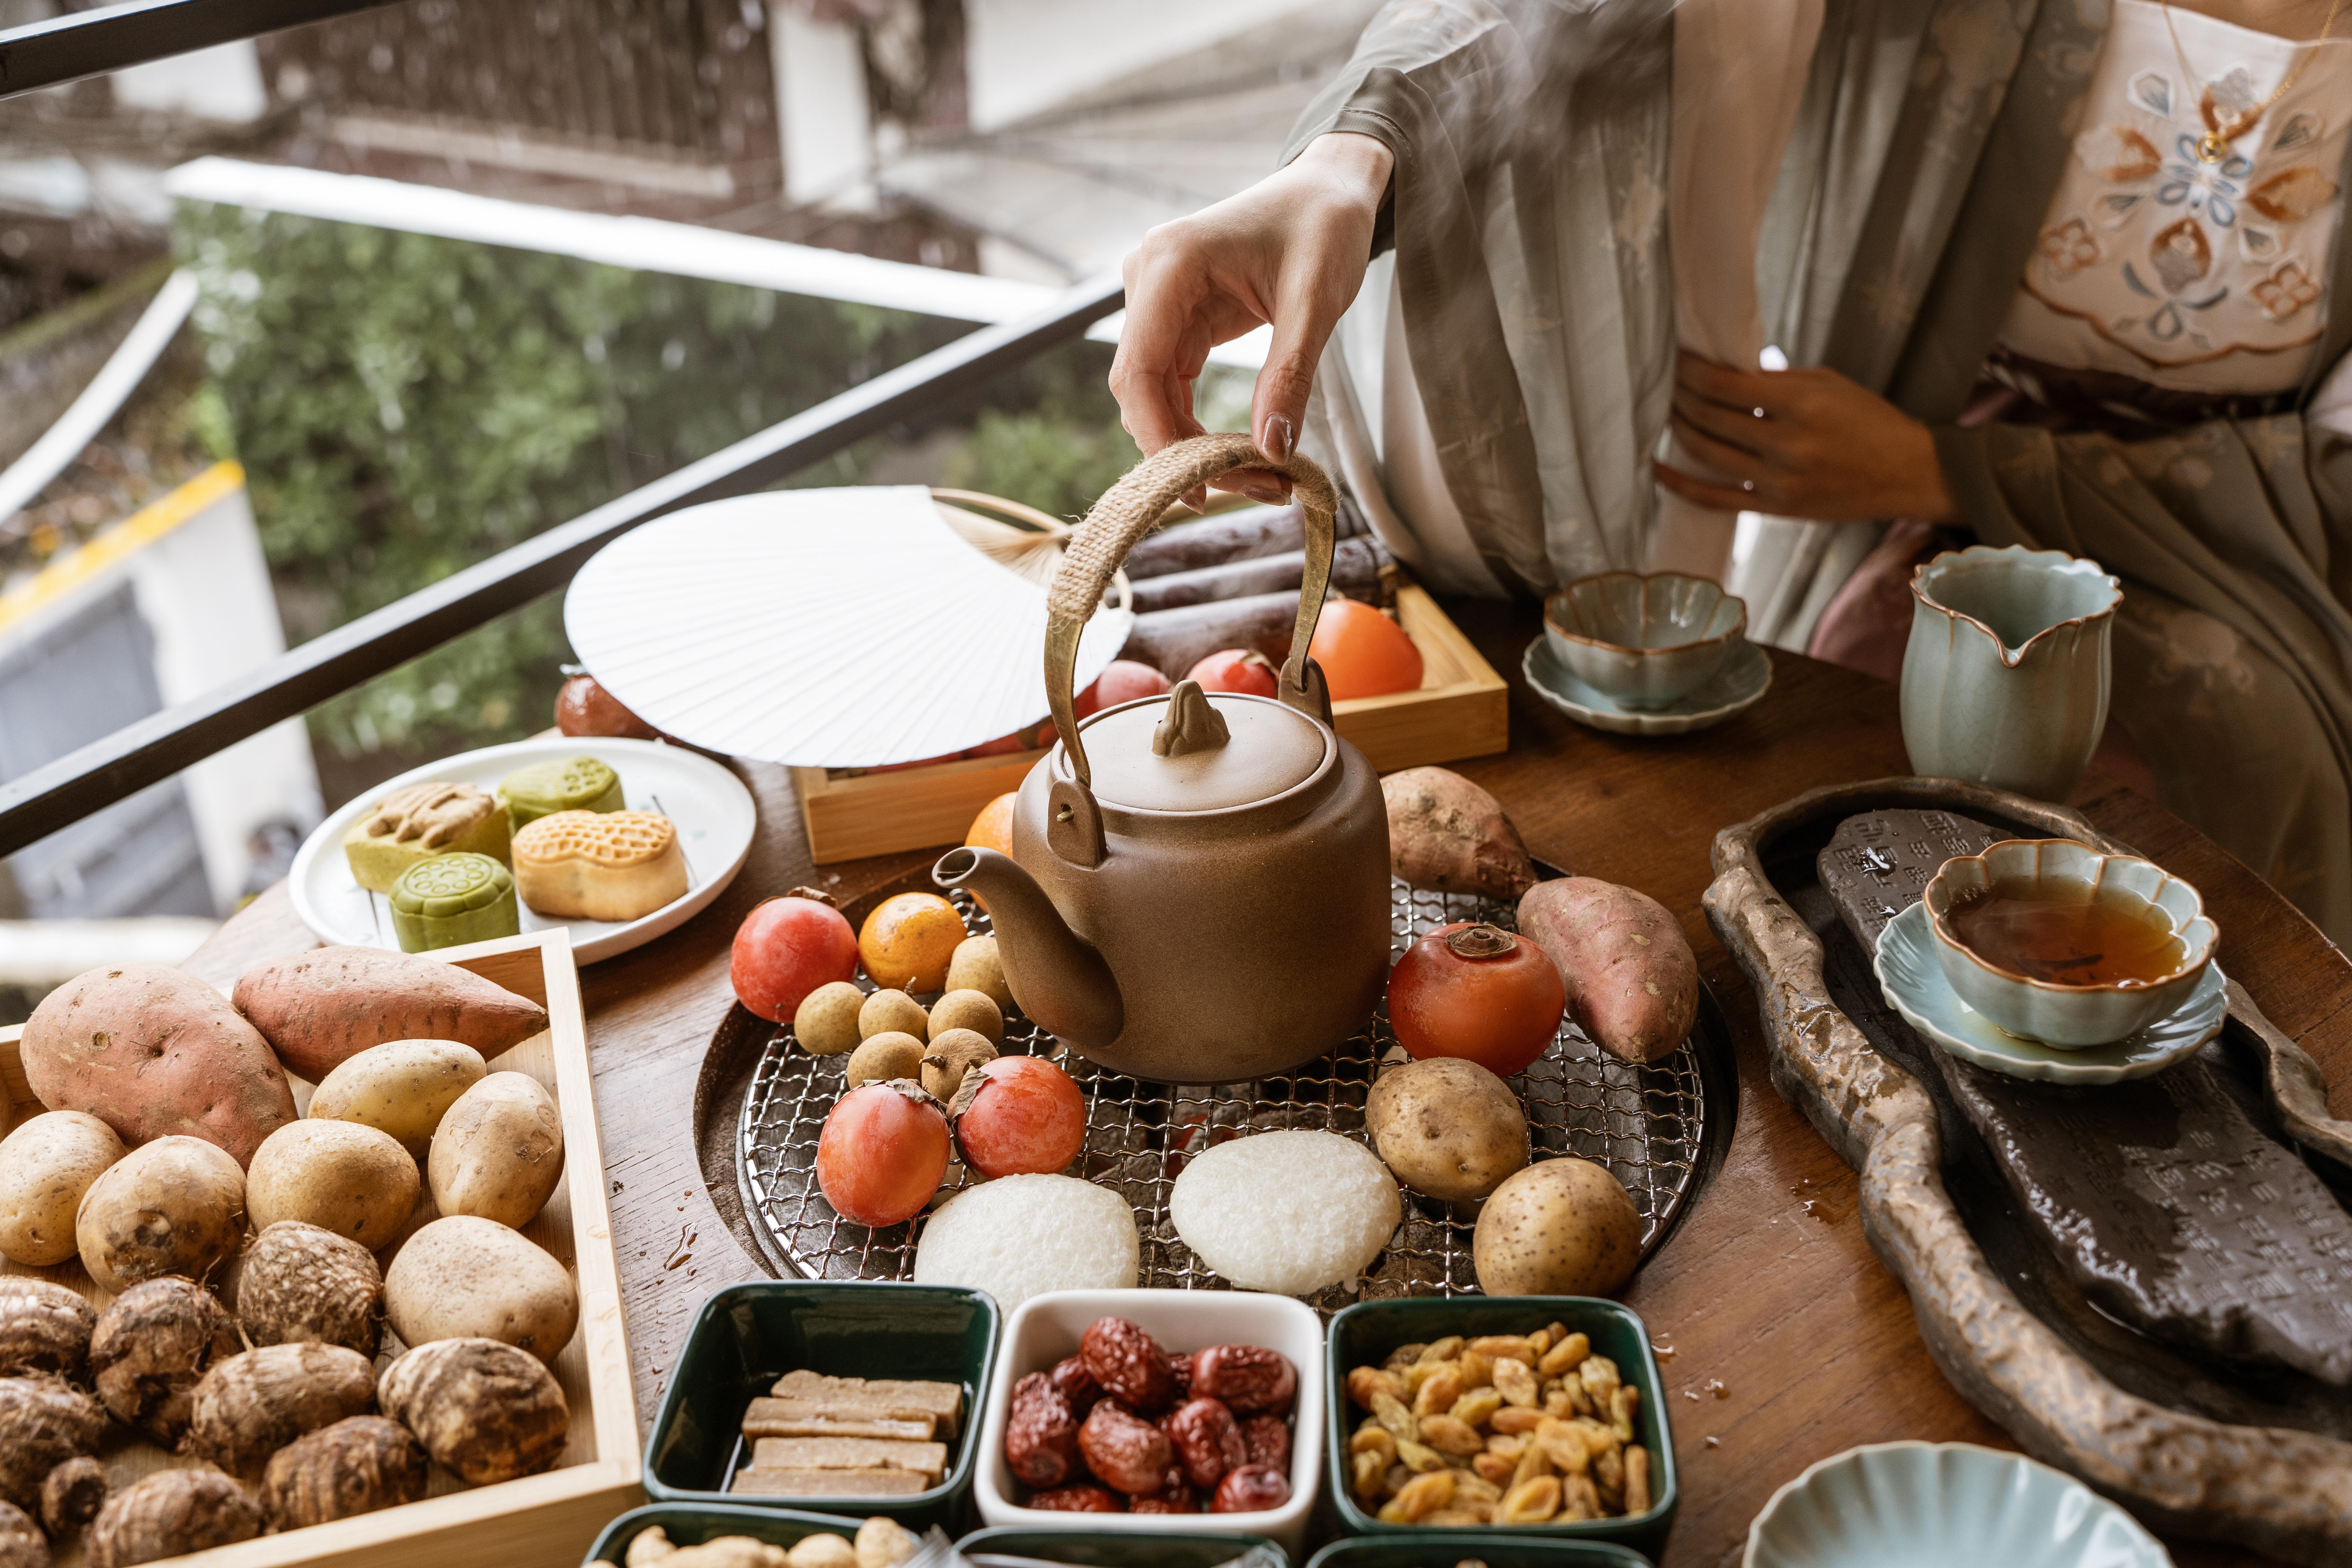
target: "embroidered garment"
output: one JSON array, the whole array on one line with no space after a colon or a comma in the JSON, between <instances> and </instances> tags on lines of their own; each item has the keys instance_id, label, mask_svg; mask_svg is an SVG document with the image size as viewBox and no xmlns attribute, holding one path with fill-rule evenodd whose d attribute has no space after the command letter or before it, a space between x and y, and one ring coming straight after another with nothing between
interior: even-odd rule
<instances>
[{"instance_id":1,"label":"embroidered garment","mask_svg":"<svg viewBox=\"0 0 2352 1568\"><path fill-rule=\"evenodd\" d=\"M2180 46L2176 52L2163 7L2145 0L2117 0L2068 159L2000 341L2011 351L2055 366L2120 373L2160 387L2215 393L2278 393L2302 384L2323 331L2324 292L2343 198L2337 181L2352 131L2352 40L2298 43L2177 8L2169 18ZM2204 145L2208 133L2228 131L2274 91L2301 60L2304 68L2288 91L2230 142Z\"/></svg>"}]
</instances>

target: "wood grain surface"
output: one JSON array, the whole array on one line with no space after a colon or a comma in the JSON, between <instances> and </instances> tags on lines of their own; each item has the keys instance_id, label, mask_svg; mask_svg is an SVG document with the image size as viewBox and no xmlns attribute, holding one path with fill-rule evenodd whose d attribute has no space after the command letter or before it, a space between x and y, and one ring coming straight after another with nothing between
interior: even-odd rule
<instances>
[{"instance_id":1,"label":"wood grain surface","mask_svg":"<svg viewBox=\"0 0 2352 1568\"><path fill-rule=\"evenodd\" d=\"M1813 786L1907 772L1893 686L1775 649L1773 688L1759 704L1714 730L1675 738L1618 737L1579 728L1525 691L1519 654L1541 627L1535 607L1449 599L1444 607L1510 686L1509 752L1453 765L1497 795L1538 858L1643 889L1676 912L1728 1017L1740 1076L1732 1146L1724 1167L1624 1299L1645 1318L1662 1356L1683 1479L1683 1501L1664 1568L1719 1568L1738 1562L1748 1523L1776 1489L1813 1462L1857 1444L1913 1437L2013 1447L1946 1384L1922 1346L1904 1291L1870 1252L1855 1218L1855 1176L1770 1087L1751 994L1700 911L1714 832ZM640 1419L650 1422L698 1305L718 1287L764 1273L729 1234L693 1145L693 1100L705 1049L732 1004L726 973L732 931L753 902L806 882L848 900L929 862L929 851L813 868L784 769L739 763L759 803L761 827L743 873L709 910L653 944L582 972ZM2334 1113L2352 1116L2352 964L2252 872L2158 805L2095 776L2074 802L2098 826L2197 884L2223 932L2223 957L2277 1026L2314 1056L2327 1078ZM255 961L313 944L279 887L227 923L188 965L221 984ZM2182 1568L2263 1561L2209 1545L2172 1543Z\"/></svg>"}]
</instances>

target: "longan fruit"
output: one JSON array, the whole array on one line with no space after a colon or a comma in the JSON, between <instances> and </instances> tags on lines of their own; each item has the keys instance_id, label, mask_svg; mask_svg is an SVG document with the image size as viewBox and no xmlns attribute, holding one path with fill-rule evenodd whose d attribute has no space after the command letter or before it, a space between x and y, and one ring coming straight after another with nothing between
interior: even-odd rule
<instances>
[{"instance_id":1,"label":"longan fruit","mask_svg":"<svg viewBox=\"0 0 2352 1568\"><path fill-rule=\"evenodd\" d=\"M803 999L794 1015L793 1026L796 1040L806 1052L814 1056L830 1055L855 1049L864 1037L859 1026L866 996L852 982L833 982L819 987Z\"/></svg>"},{"instance_id":2,"label":"longan fruit","mask_svg":"<svg viewBox=\"0 0 2352 1568\"><path fill-rule=\"evenodd\" d=\"M946 1031L961 1028L984 1036L992 1046L1001 1046L1003 1038L1003 1016L998 1005L986 993L974 989L948 990L930 1009L928 1026L929 1038L936 1043Z\"/></svg>"},{"instance_id":3,"label":"longan fruit","mask_svg":"<svg viewBox=\"0 0 2352 1568\"><path fill-rule=\"evenodd\" d=\"M951 957L945 981L947 991L970 990L981 992L996 1004L1001 1015L1009 1015L1014 1005L1004 976L995 935L971 936L959 944Z\"/></svg>"},{"instance_id":4,"label":"longan fruit","mask_svg":"<svg viewBox=\"0 0 2352 1568\"><path fill-rule=\"evenodd\" d=\"M929 1015L912 996L898 989L883 989L864 999L856 1023L860 1039L867 1039L887 1032L905 1033L921 1038L929 1036Z\"/></svg>"},{"instance_id":5,"label":"longan fruit","mask_svg":"<svg viewBox=\"0 0 2352 1568\"><path fill-rule=\"evenodd\" d=\"M846 1068L846 1089L854 1089L867 1082L904 1079L919 1080L927 1046L914 1035L893 1031L875 1035L862 1043L851 1056Z\"/></svg>"}]
</instances>

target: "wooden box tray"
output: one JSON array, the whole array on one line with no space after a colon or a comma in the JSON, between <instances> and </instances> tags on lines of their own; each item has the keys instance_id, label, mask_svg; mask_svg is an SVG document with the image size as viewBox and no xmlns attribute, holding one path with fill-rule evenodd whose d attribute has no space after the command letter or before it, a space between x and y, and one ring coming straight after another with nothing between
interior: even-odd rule
<instances>
[{"instance_id":1,"label":"wooden box tray","mask_svg":"<svg viewBox=\"0 0 2352 1568\"><path fill-rule=\"evenodd\" d=\"M1334 702L1338 732L1362 751L1378 773L1499 752L1507 748L1507 686L1425 591L1406 584L1397 590L1397 619L1423 655L1424 680L1418 690ZM993 797L1014 790L1045 752L1037 750L885 773L854 773L819 768L793 768L813 860L819 865L961 841L979 811Z\"/></svg>"},{"instance_id":2,"label":"wooden box tray","mask_svg":"<svg viewBox=\"0 0 2352 1568\"><path fill-rule=\"evenodd\" d=\"M578 1287L581 1325L552 1367L572 1415L568 1446L556 1468L513 1481L471 1489L436 1464L426 1498L418 1502L196 1553L177 1561L200 1568L272 1568L333 1562L341 1568L573 1568L607 1521L643 1501L638 1431L579 990L566 932L556 929L437 952L430 956L457 964L541 1004L550 1015L548 1029L492 1059L492 1071L523 1071L539 1079L558 1100L566 1144L564 1181L523 1233L567 1266ZM162 1468L193 1464L113 1425L100 1455L112 1489ZM0 1075L10 1108L0 1116L9 1129L43 1110L28 1089L18 1048L21 1027L0 1028ZM94 1285L78 1260L36 1269L0 1259L0 1272L47 1279L79 1290L101 1310L112 1298ZM81 1568L80 1537L56 1551L56 1568ZM436 1216L428 1191L399 1239ZM292 1078L298 1105L306 1109L312 1085ZM378 1373L398 1348L388 1326ZM234 1310L233 1278L222 1289ZM377 1255L387 1262L400 1243Z\"/></svg>"},{"instance_id":3,"label":"wooden box tray","mask_svg":"<svg viewBox=\"0 0 2352 1568\"><path fill-rule=\"evenodd\" d=\"M2034 1457L2073 1472L2159 1528L2251 1546L2294 1563L2341 1564L2352 1552L2352 1419L2338 1391L2158 1342L2096 1310L2035 1234L1982 1144L1955 1110L1941 1066L1878 995L1869 961L1818 882L1815 857L1843 818L1888 807L1952 812L2016 837L2073 837L2106 851L2130 853L2069 809L1949 779L1890 778L1815 790L1717 834L1705 906L1710 925L1756 990L1775 1087L1859 1173L1861 1224L1874 1250L1907 1290L1925 1344L1953 1386ZM2341 1199L2352 1187L2352 1126L2328 1119L2319 1069L2233 982L2224 1032L2201 1052L2261 1109L2273 1137L2296 1148ZM2110 1095L2110 1089L2058 1089L2059 1095Z\"/></svg>"}]
</instances>

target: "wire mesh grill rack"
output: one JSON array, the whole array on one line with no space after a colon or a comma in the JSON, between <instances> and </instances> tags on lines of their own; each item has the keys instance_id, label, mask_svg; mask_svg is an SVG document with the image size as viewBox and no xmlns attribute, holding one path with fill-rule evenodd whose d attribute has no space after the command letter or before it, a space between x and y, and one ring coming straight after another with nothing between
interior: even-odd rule
<instances>
[{"instance_id":1,"label":"wire mesh grill rack","mask_svg":"<svg viewBox=\"0 0 2352 1568\"><path fill-rule=\"evenodd\" d=\"M1184 1289L1227 1289L1177 1237L1167 1209L1173 1182L1192 1154L1234 1136L1272 1130L1319 1130L1363 1140L1365 1099L1379 1070L1406 1059L1382 1012L1339 1049L1293 1074L1235 1085L1165 1087L1108 1072L1068 1052L1023 1017L1008 1018L1003 1050L1051 1057L1071 1072L1087 1099L1087 1133L1075 1173L1118 1191L1134 1207L1141 1241L1141 1286ZM1642 1218L1644 1255L1663 1237L1696 1181L1708 1108L1692 1043L1651 1064L1630 1065L1606 1055L1565 1020L1550 1052L1508 1083L1525 1107L1536 1158L1571 1153L1602 1163L1625 1184ZM908 1280L924 1215L899 1226L874 1229L840 1218L818 1191L813 1163L825 1116L844 1089L846 1056L812 1057L797 1047L788 1026L766 1041L745 1097L739 1125L738 1175L751 1230L778 1275L835 1279ZM1361 1299L1475 1293L1471 1224L1407 1192L1404 1217L1391 1243L1361 1280L1335 1286L1309 1302L1326 1315ZM1392 883L1392 952L1447 921L1477 919L1514 927L1510 907L1416 889ZM951 896L975 934L991 930L986 915L961 889ZM976 1181L959 1161L950 1164L938 1204Z\"/></svg>"}]
</instances>

